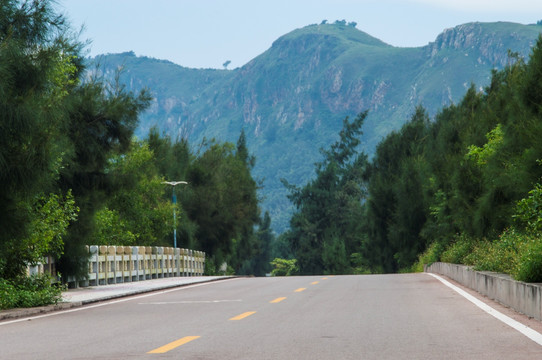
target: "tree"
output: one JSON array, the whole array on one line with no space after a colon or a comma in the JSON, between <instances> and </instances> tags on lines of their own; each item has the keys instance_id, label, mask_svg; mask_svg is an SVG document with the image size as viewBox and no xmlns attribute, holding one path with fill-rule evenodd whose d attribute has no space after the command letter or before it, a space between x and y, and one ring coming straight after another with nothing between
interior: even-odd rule
<instances>
[{"instance_id":1,"label":"tree","mask_svg":"<svg viewBox=\"0 0 542 360\"><path fill-rule=\"evenodd\" d=\"M351 272L350 256L360 245L359 229L362 201L365 195L362 175L367 162L367 156L363 153L358 153L362 124L368 112L360 113L352 122L346 117L343 122L343 128L339 134L339 140L326 149L322 149L323 160L316 164L316 177L302 188L298 188L283 181L290 191L289 198L297 208L290 222L290 229L285 236L288 241L296 259L301 274L346 273Z\"/></svg>"},{"instance_id":2,"label":"tree","mask_svg":"<svg viewBox=\"0 0 542 360\"><path fill-rule=\"evenodd\" d=\"M271 218L268 211L266 211L263 218L260 223L258 231L256 234L257 239L256 247L254 251L254 258L253 273L257 276L265 276L270 270L271 246L274 241L275 237L271 228Z\"/></svg>"},{"instance_id":3,"label":"tree","mask_svg":"<svg viewBox=\"0 0 542 360\"><path fill-rule=\"evenodd\" d=\"M55 14L48 0L20 1L7 0L0 7L0 94L0 201L0 224L2 231L0 238L0 276L14 276L24 268L24 264L33 261L42 254L26 250L22 244L33 243L35 249L46 250L54 242L61 248L61 241L55 237L55 242L49 237L37 239L30 233L36 227L35 217L47 215L36 213L36 205L44 211L55 203L61 203L62 195L53 186L64 161L64 147L68 141L62 131L66 123L65 100L68 92L77 84L76 80L80 69L79 53L81 46L78 42L68 40L68 29L62 16ZM52 214L46 220L51 226L61 219Z\"/></svg>"},{"instance_id":4,"label":"tree","mask_svg":"<svg viewBox=\"0 0 542 360\"><path fill-rule=\"evenodd\" d=\"M243 261L252 258L252 243L254 239L254 227L259 221L259 213L257 193L257 184L250 174L250 158L243 150L243 141L237 149L232 143L219 144L212 142L203 154L195 159L190 165L187 176L190 186L183 199L183 205L190 220L197 224L196 237L201 248L207 253L214 257L214 262L218 267L226 260L236 272L241 269Z\"/></svg>"},{"instance_id":5,"label":"tree","mask_svg":"<svg viewBox=\"0 0 542 360\"><path fill-rule=\"evenodd\" d=\"M58 265L61 272L67 275L85 276L87 255L85 245L92 243L95 232L94 215L105 203L107 197L114 187L113 177L107 172L109 159L114 156L125 153L130 147L132 136L138 121L138 114L148 106L150 99L147 91L143 90L137 95L127 91L118 84L106 84L97 78L92 80L74 89L69 95L68 113L69 119L66 129L71 144L66 150L66 164L61 171L58 186L65 191L70 188L80 209L78 221L69 228L64 255L60 260Z\"/></svg>"},{"instance_id":6,"label":"tree","mask_svg":"<svg viewBox=\"0 0 542 360\"><path fill-rule=\"evenodd\" d=\"M364 229L366 236L363 242L362 255L368 266L375 272L395 272L409 267L417 258L418 254L424 250L426 246L425 240L420 234L427 220L428 212L427 207L428 197L426 193L429 170L424 154L429 136L429 119L423 107L418 107L410 120L399 131L390 133L378 146L376 153L365 175L369 180Z\"/></svg>"},{"instance_id":7,"label":"tree","mask_svg":"<svg viewBox=\"0 0 542 360\"><path fill-rule=\"evenodd\" d=\"M170 233L172 226L172 205L169 198L165 198L166 187L162 184L163 180L159 175L154 163L154 155L147 143L133 140L131 148L127 154L113 156L109 161L108 174L113 177L112 183L115 190L107 197L104 208L99 210L96 214L98 244L110 245L171 246ZM180 218L181 214L177 208Z\"/></svg>"}]
</instances>

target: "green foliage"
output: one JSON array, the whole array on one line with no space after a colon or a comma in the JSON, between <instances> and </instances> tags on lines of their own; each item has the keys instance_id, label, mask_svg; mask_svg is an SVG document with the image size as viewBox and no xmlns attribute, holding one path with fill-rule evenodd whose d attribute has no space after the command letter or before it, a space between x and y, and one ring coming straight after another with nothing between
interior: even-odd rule
<instances>
[{"instance_id":1,"label":"green foliage","mask_svg":"<svg viewBox=\"0 0 542 360\"><path fill-rule=\"evenodd\" d=\"M125 245L154 246L171 245L170 234L172 227L172 220L173 206L169 198L165 196L171 190L163 184L163 180L158 174L153 153L147 143L139 142L134 140L129 151L122 155L116 155L109 160L108 169L108 175L112 177L112 186L114 190L105 201L106 207L98 211L95 215L98 244L109 245ZM180 210L176 208L179 219L184 215Z\"/></svg>"},{"instance_id":2,"label":"green foliage","mask_svg":"<svg viewBox=\"0 0 542 360\"><path fill-rule=\"evenodd\" d=\"M542 240L538 237L530 237L523 244L522 250L516 266L512 273L515 278L520 281L531 282L542 282Z\"/></svg>"},{"instance_id":3,"label":"green foliage","mask_svg":"<svg viewBox=\"0 0 542 360\"><path fill-rule=\"evenodd\" d=\"M24 273L26 266L35 264L40 261L47 255L58 257L62 255L64 247L64 239L69 225L77 219L77 215L78 209L70 192L65 197L56 194L42 195L38 196L31 204L28 210L29 220L27 228L30 234L17 241L12 240L2 245L4 245L0 250L0 258L3 259L4 266L0 266L0 277L4 277L9 279L17 277Z\"/></svg>"},{"instance_id":4,"label":"green foliage","mask_svg":"<svg viewBox=\"0 0 542 360\"><path fill-rule=\"evenodd\" d=\"M427 180L431 178L428 173L429 169L424 152L426 144L429 139L429 119L424 109L419 107L413 115L410 122L404 125L400 131L391 133L379 144L375 155L365 174L368 181L368 188L369 198L366 204L365 223L364 230L367 235L364 239L363 254L367 260L369 267L376 272L395 272L402 268L407 268L415 262L419 254L425 250L425 239L421 238L420 234L428 216Z\"/></svg>"},{"instance_id":5,"label":"green foliage","mask_svg":"<svg viewBox=\"0 0 542 360\"><path fill-rule=\"evenodd\" d=\"M234 145L229 143L221 144L212 143L202 155L194 159L188 170L187 179L190 185L186 195L182 202L190 219L198 224L196 235L199 243L204 251L217 257L217 264L227 260L237 272L241 269L243 261L252 257L252 244L254 240L254 226L259 222L259 214L258 201L256 193L257 185L250 173L250 166L244 157L237 156Z\"/></svg>"},{"instance_id":6,"label":"green foliage","mask_svg":"<svg viewBox=\"0 0 542 360\"><path fill-rule=\"evenodd\" d=\"M139 113L149 105L150 97L147 91L143 90L137 94L129 92L119 84L109 84L94 78L70 92L67 106L69 119L66 125L66 134L70 141L66 155L66 164L60 172L58 186L66 192L70 188L80 209L79 220L69 228L65 249L65 254L58 263L59 270L65 275L85 276L87 253L84 246L93 243L96 232L94 214L105 206L108 195L115 190L115 179L109 169L111 159L126 153L130 147L134 130L137 125Z\"/></svg>"},{"instance_id":7,"label":"green foliage","mask_svg":"<svg viewBox=\"0 0 542 360\"><path fill-rule=\"evenodd\" d=\"M362 274L371 274L372 272L369 266L367 261L363 255L362 253L354 253L350 255L350 259L352 266L352 273L361 275Z\"/></svg>"},{"instance_id":8,"label":"green foliage","mask_svg":"<svg viewBox=\"0 0 542 360\"><path fill-rule=\"evenodd\" d=\"M496 128L490 131L486 136L488 142L481 147L473 145L468 146L468 151L465 157L467 160L471 160L475 162L478 166L484 166L492 155L494 155L503 140L503 133L502 128L499 123Z\"/></svg>"},{"instance_id":9,"label":"green foliage","mask_svg":"<svg viewBox=\"0 0 542 360\"><path fill-rule=\"evenodd\" d=\"M513 216L516 220L530 232L538 235L542 234L542 184L536 183L535 188L528 192L528 197L520 200L517 204L515 213Z\"/></svg>"},{"instance_id":10,"label":"green foliage","mask_svg":"<svg viewBox=\"0 0 542 360\"><path fill-rule=\"evenodd\" d=\"M58 303L61 299L63 288L59 283L51 283L51 277L47 275L42 275L38 276L34 275L30 277L20 277L13 280L9 280L0 278L0 310L15 308L19 308L43 306Z\"/></svg>"},{"instance_id":11,"label":"green foliage","mask_svg":"<svg viewBox=\"0 0 542 360\"><path fill-rule=\"evenodd\" d=\"M434 242L430 245L429 245L423 253L419 254L417 262L414 263L411 268L407 269L408 271L415 272L424 272L424 265L429 265L442 259L442 254L445 246L438 242Z\"/></svg>"},{"instance_id":12,"label":"green foliage","mask_svg":"<svg viewBox=\"0 0 542 360\"><path fill-rule=\"evenodd\" d=\"M484 239L475 242L471 253L464 257L464 263L468 265L473 265L475 269L479 270L506 273L514 275L516 267L518 263L518 257L523 251L525 237L513 229L509 229L502 234L497 240L491 242Z\"/></svg>"},{"instance_id":13,"label":"green foliage","mask_svg":"<svg viewBox=\"0 0 542 360\"><path fill-rule=\"evenodd\" d=\"M351 270L351 264L350 259L347 255L344 241L342 241L336 236L332 236L324 240L323 247L322 260L324 269L324 274L348 274Z\"/></svg>"},{"instance_id":14,"label":"green foliage","mask_svg":"<svg viewBox=\"0 0 542 360\"><path fill-rule=\"evenodd\" d=\"M319 274L326 273L339 274L351 272L350 254L359 247L361 240L359 236L359 217L361 213L361 203L365 196L362 177L362 173L367 161L366 155L358 152L362 125L367 112L358 115L354 120L344 119L343 128L339 135L339 139L326 150L321 150L324 157L322 161L316 164L316 178L300 189L284 181L285 186L291 191L289 198L298 210L293 216L290 223L290 230L285 236L298 263L301 274Z\"/></svg>"},{"instance_id":15,"label":"green foliage","mask_svg":"<svg viewBox=\"0 0 542 360\"><path fill-rule=\"evenodd\" d=\"M30 225L31 231L31 235L26 240L22 242L21 247L29 251L28 255L24 256L25 262L33 264L41 260L46 255L51 255L57 257L62 255L64 246L63 237L66 233L69 225L76 221L79 209L76 207L74 198L69 190L65 197L50 193L48 197L40 196L34 204L32 208L33 218Z\"/></svg>"},{"instance_id":16,"label":"green foliage","mask_svg":"<svg viewBox=\"0 0 542 360\"><path fill-rule=\"evenodd\" d=\"M127 223L122 219L117 211L105 207L95 213L96 228L96 232L93 243L96 245L116 245L135 246L140 244L137 242L138 237L131 230Z\"/></svg>"},{"instance_id":17,"label":"green foliage","mask_svg":"<svg viewBox=\"0 0 542 360\"><path fill-rule=\"evenodd\" d=\"M33 1L4 1L0 7L0 104L0 192L0 226L3 230L0 236L0 255L3 265L0 270L0 276L12 279L21 275L24 271L25 264L35 262L48 253L59 256L63 250L64 235L69 224L75 220L77 210L69 188L59 190L55 183L66 162L66 147L70 142L64 131L68 121L67 106L69 95L78 84L78 77L82 68L79 53L82 45L73 40L62 16L55 14L50 1L37 0Z\"/></svg>"},{"instance_id":18,"label":"green foliage","mask_svg":"<svg viewBox=\"0 0 542 360\"><path fill-rule=\"evenodd\" d=\"M490 271L511 274L516 280L530 282L542 282L542 240L537 236L529 235L514 228L510 228L505 231L494 241L482 240L478 240L470 238L461 238L448 247L441 257L442 261L454 263L460 263L473 266L475 270L484 271Z\"/></svg>"},{"instance_id":19,"label":"green foliage","mask_svg":"<svg viewBox=\"0 0 542 360\"><path fill-rule=\"evenodd\" d=\"M209 260L206 270L207 274L220 273L222 264L226 262L232 273L242 274L263 275L267 272L270 255L270 246L273 239L270 227L270 217L260 220L259 200L257 196L258 183L252 176L251 171L255 163L255 157L250 154L247 148L245 135L242 131L236 145L229 143L219 143L213 140L201 144L195 155L185 140L173 141L168 137L160 137L156 129L152 129L147 140L159 175L167 179L186 180L189 184L178 191L179 199L177 210L182 219L177 225L179 245L184 247L200 249L206 252Z\"/></svg>"},{"instance_id":20,"label":"green foliage","mask_svg":"<svg viewBox=\"0 0 542 360\"><path fill-rule=\"evenodd\" d=\"M290 276L298 274L299 270L296 259L287 259L275 258L270 264L274 267L271 272L271 276Z\"/></svg>"},{"instance_id":21,"label":"green foliage","mask_svg":"<svg viewBox=\"0 0 542 360\"><path fill-rule=\"evenodd\" d=\"M474 239L464 235L456 238L445 250L440 257L442 261L452 263L458 264L465 263L466 259L473 251L476 245L476 241Z\"/></svg>"},{"instance_id":22,"label":"green foliage","mask_svg":"<svg viewBox=\"0 0 542 360\"><path fill-rule=\"evenodd\" d=\"M368 182L368 197L365 207L364 240L360 251L372 271L394 272L409 269L422 270L423 263L438 260L471 265L480 270L506 272L520 279L534 279L539 277L538 237L541 233L541 211L540 207L542 188L537 184L542 175L538 159L542 158L542 147L539 140L542 135L541 115L539 100L542 89L539 85L542 41L540 38L527 64L516 55L510 52L508 65L504 70L493 72L490 86L480 93L473 85L458 104L447 107L437 114L434 122L424 121L423 110L419 109L410 122L386 137L379 145L365 175Z\"/></svg>"},{"instance_id":23,"label":"green foliage","mask_svg":"<svg viewBox=\"0 0 542 360\"><path fill-rule=\"evenodd\" d=\"M119 81L123 75L117 71L114 79L95 71L84 72L82 48L65 24L63 16L56 14L50 0L18 1L7 0L0 5L0 164L0 282L2 307L35 306L58 301L61 291L46 278L24 278L26 267L48 255L56 258L58 271L67 276L85 277L88 268L86 244L137 245L171 245L171 230L175 225L181 238L181 247L206 250L210 265L228 263L227 272L263 275L267 271L273 237L269 215L260 221L259 200L256 193L259 185L250 174L256 159L248 151L246 135L242 132L237 144L211 142L195 154L186 141L176 141L158 136L157 131L150 131L148 141L136 141L133 136L141 113L150 105L151 97L146 89L130 90ZM165 179L192 180L191 186L181 194L181 201L175 210L179 221L173 225L169 188L162 183Z\"/></svg>"},{"instance_id":24,"label":"green foliage","mask_svg":"<svg viewBox=\"0 0 542 360\"><path fill-rule=\"evenodd\" d=\"M243 269L244 273L249 273L258 276L265 276L270 270L269 258L271 260L271 246L275 239L275 237L271 228L271 219L269 214L267 211L260 221L259 226L252 244L252 254L245 262L245 268Z\"/></svg>"}]
</instances>

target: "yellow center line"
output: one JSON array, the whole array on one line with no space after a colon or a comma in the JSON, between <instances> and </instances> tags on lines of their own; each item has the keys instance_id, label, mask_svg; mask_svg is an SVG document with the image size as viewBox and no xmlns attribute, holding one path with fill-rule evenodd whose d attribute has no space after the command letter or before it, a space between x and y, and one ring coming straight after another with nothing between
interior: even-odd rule
<instances>
[{"instance_id":1,"label":"yellow center line","mask_svg":"<svg viewBox=\"0 0 542 360\"><path fill-rule=\"evenodd\" d=\"M319 283L319 281L315 281L311 283L311 285L315 285Z\"/></svg>"},{"instance_id":2,"label":"yellow center line","mask_svg":"<svg viewBox=\"0 0 542 360\"><path fill-rule=\"evenodd\" d=\"M295 292L301 292L307 289L305 288L299 288L294 291Z\"/></svg>"},{"instance_id":3,"label":"yellow center line","mask_svg":"<svg viewBox=\"0 0 542 360\"><path fill-rule=\"evenodd\" d=\"M322 280L327 280L329 278L327 277L323 277Z\"/></svg>"},{"instance_id":4,"label":"yellow center line","mask_svg":"<svg viewBox=\"0 0 542 360\"><path fill-rule=\"evenodd\" d=\"M286 297L280 297L275 299L271 301L269 302L271 303L277 303L282 301L286 299Z\"/></svg>"},{"instance_id":5,"label":"yellow center line","mask_svg":"<svg viewBox=\"0 0 542 360\"><path fill-rule=\"evenodd\" d=\"M256 311L252 311L250 312L246 312L234 317L229 319L230 320L240 320L245 318L256 313Z\"/></svg>"},{"instance_id":6,"label":"yellow center line","mask_svg":"<svg viewBox=\"0 0 542 360\"><path fill-rule=\"evenodd\" d=\"M187 343L196 339L200 338L200 336L187 336L158 348L148 352L148 354L154 354L165 353L169 351Z\"/></svg>"}]
</instances>

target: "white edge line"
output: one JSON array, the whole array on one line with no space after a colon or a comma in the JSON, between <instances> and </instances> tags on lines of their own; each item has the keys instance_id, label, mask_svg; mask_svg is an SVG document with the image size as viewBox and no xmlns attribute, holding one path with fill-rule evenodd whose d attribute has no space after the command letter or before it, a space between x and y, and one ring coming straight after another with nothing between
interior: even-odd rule
<instances>
[{"instance_id":1,"label":"white edge line","mask_svg":"<svg viewBox=\"0 0 542 360\"><path fill-rule=\"evenodd\" d=\"M430 273L425 273L435 278L445 285L452 289L468 300L481 309L524 335L538 344L542 346L542 334L527 326L511 318L486 304L470 294L458 287L452 284L438 275Z\"/></svg>"},{"instance_id":2,"label":"white edge line","mask_svg":"<svg viewBox=\"0 0 542 360\"><path fill-rule=\"evenodd\" d=\"M235 302L242 302L242 300L240 299L235 299L233 300L195 300L183 301L161 302L152 302L138 303L138 305L161 305L180 304L212 304L216 303Z\"/></svg>"},{"instance_id":3,"label":"white edge line","mask_svg":"<svg viewBox=\"0 0 542 360\"><path fill-rule=\"evenodd\" d=\"M68 313L86 310L100 307L123 302L135 300L167 293L191 288L208 285L218 282L214 281L210 281L202 283L177 287L170 289L158 291L141 295L131 296L124 298L116 300L105 301L94 305L84 305L80 307L72 309L58 311L36 316L22 318L3 322L0 322L0 326L5 325L48 317Z\"/></svg>"}]
</instances>

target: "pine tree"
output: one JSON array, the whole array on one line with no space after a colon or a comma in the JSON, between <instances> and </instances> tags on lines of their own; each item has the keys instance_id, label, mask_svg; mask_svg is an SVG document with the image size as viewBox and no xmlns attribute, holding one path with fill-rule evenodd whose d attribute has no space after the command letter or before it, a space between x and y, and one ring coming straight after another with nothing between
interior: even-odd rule
<instances>
[{"instance_id":1,"label":"pine tree","mask_svg":"<svg viewBox=\"0 0 542 360\"><path fill-rule=\"evenodd\" d=\"M26 263L30 260L25 246L34 215L33 206L46 194L55 192L54 181L65 160L63 149L68 140L62 132L67 120L65 113L65 97L74 85L79 69L78 55L80 44L66 40L68 29L62 16L55 14L49 0L23 1L7 0L0 5L0 119L0 211L0 226L2 230L0 237L0 277L14 277L22 272Z\"/></svg>"},{"instance_id":2,"label":"pine tree","mask_svg":"<svg viewBox=\"0 0 542 360\"><path fill-rule=\"evenodd\" d=\"M362 176L367 160L365 153L359 153L361 128L368 112L363 112L350 122L347 117L343 122L343 128L339 135L339 140L331 145L328 149L322 150L323 160L316 164L316 177L302 188L298 188L283 181L290 191L289 198L297 209L290 222L290 231L285 235L296 258L301 274L346 273L351 272L350 254L359 248L361 241L359 231L361 204L365 194Z\"/></svg>"}]
</instances>

